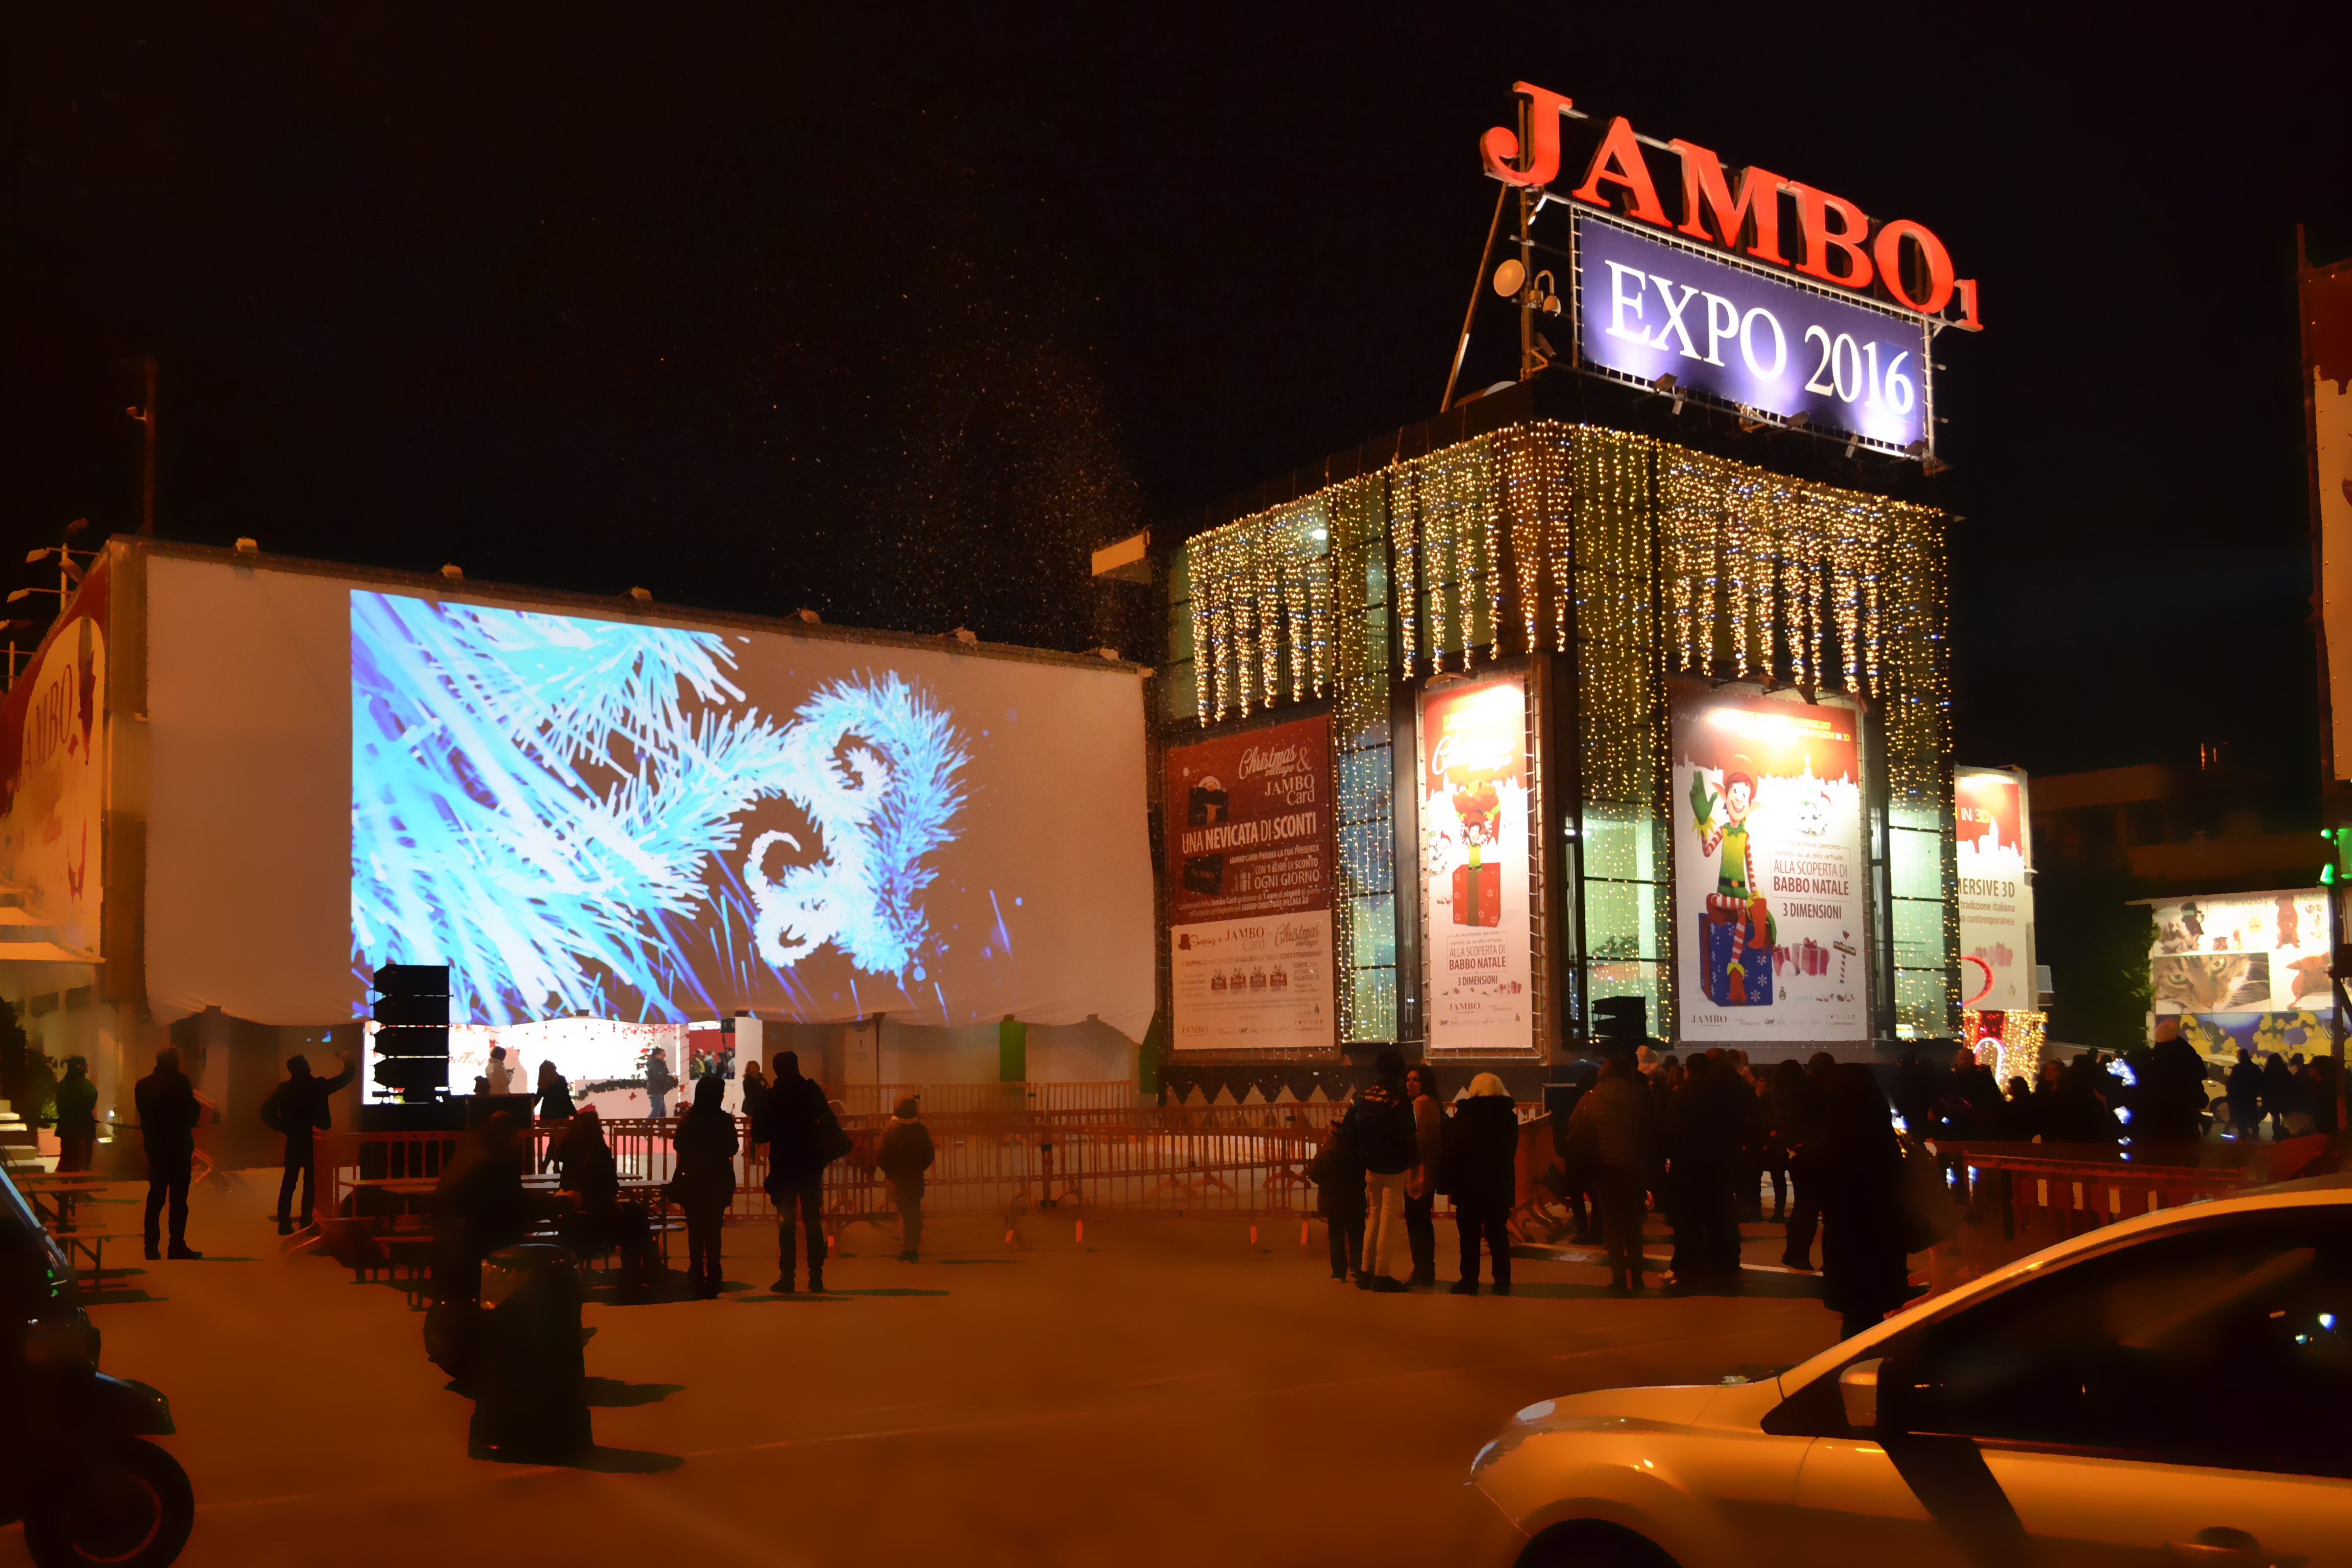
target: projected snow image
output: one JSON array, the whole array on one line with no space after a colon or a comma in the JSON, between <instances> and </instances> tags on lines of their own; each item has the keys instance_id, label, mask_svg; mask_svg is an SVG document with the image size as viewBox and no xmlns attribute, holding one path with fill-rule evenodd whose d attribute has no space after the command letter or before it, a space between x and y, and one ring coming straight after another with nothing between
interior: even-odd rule
<instances>
[{"instance_id":1,"label":"projected snow image","mask_svg":"<svg viewBox=\"0 0 2352 1568\"><path fill-rule=\"evenodd\" d=\"M793 968L827 949L903 992L923 985L935 944L923 908L940 852L954 844L969 749L949 713L892 671L867 671L812 684L790 713L764 713L747 700L737 665L741 637L355 592L351 595L353 749L352 960L362 974L383 961L450 963L457 1016L494 1023L566 1015L674 1020L712 1013L714 985L748 995L772 970L792 994Z\"/></svg>"}]
</instances>

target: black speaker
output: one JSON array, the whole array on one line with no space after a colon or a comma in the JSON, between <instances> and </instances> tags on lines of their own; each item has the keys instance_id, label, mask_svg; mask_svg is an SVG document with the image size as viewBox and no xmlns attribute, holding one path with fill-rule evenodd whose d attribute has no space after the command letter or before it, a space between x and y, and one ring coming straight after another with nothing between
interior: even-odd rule
<instances>
[{"instance_id":1,"label":"black speaker","mask_svg":"<svg viewBox=\"0 0 2352 1568\"><path fill-rule=\"evenodd\" d=\"M1604 1040L1629 1040L1638 1044L1648 1037L1646 997L1639 995L1620 995L1596 999L1592 1005L1596 1036Z\"/></svg>"},{"instance_id":2,"label":"black speaker","mask_svg":"<svg viewBox=\"0 0 2352 1568\"><path fill-rule=\"evenodd\" d=\"M379 1086L395 1091L406 1104L438 1102L447 1096L449 972L446 965L386 964L376 968L373 987L378 994L372 1012L378 1027L373 1047L377 1059L372 1077Z\"/></svg>"}]
</instances>

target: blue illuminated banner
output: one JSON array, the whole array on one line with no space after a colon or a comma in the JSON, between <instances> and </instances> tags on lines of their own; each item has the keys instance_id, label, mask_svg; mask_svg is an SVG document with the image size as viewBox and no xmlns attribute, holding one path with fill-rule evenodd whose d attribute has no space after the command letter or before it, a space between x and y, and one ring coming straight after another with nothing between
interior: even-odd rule
<instances>
[{"instance_id":1,"label":"blue illuminated banner","mask_svg":"<svg viewBox=\"0 0 2352 1568\"><path fill-rule=\"evenodd\" d=\"M1578 353L1582 363L1651 385L1671 374L1675 389L1787 421L1801 413L1814 430L1855 436L1870 446L1899 451L1923 440L1932 451L1929 338L1919 319L1783 280L1580 212L1575 217L1579 279Z\"/></svg>"}]
</instances>

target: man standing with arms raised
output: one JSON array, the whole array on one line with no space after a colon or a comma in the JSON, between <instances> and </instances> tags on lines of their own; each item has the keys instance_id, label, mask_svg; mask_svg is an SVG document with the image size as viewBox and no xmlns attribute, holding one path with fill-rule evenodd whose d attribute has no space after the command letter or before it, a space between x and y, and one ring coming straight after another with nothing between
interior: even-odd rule
<instances>
[{"instance_id":1,"label":"man standing with arms raised","mask_svg":"<svg viewBox=\"0 0 2352 1568\"><path fill-rule=\"evenodd\" d=\"M191 1083L182 1068L179 1049L167 1046L157 1052L154 1072L137 1082L133 1094L150 1175L144 1215L145 1258L152 1260L162 1257L159 1217L169 1197L169 1258L193 1259L202 1256L184 1243L194 1152L193 1131L202 1113Z\"/></svg>"},{"instance_id":2,"label":"man standing with arms raised","mask_svg":"<svg viewBox=\"0 0 2352 1568\"><path fill-rule=\"evenodd\" d=\"M304 1055L288 1058L289 1079L280 1084L262 1108L262 1120L285 1137L284 1164L277 1214L278 1234L289 1237L297 1227L291 1214L299 1211L304 1226L312 1223L315 1203L315 1131L330 1129L330 1098L352 1081L356 1071L347 1052L341 1052L343 1070L331 1079L321 1079L313 1075ZM289 1211L299 1176L301 1189L300 1210Z\"/></svg>"}]
</instances>

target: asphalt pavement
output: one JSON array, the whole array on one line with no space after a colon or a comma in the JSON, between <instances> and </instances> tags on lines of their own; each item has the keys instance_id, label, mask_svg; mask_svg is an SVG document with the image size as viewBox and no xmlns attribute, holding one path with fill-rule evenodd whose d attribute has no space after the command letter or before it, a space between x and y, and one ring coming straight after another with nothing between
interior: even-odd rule
<instances>
[{"instance_id":1,"label":"asphalt pavement","mask_svg":"<svg viewBox=\"0 0 2352 1568\"><path fill-rule=\"evenodd\" d=\"M152 1382L171 1397L180 1434L164 1441L193 1476L200 1510L184 1563L243 1565L481 1563L769 1564L1427 1563L1444 1561L1470 1458L1512 1411L1542 1397L1609 1385L1713 1380L1801 1361L1837 1337L1811 1278L1751 1268L1741 1295L1609 1300L1597 1262L1521 1256L1511 1298L1370 1294L1331 1281L1319 1223L1302 1247L1297 1221L1200 1218L1089 1215L1031 1214L1008 1245L1002 1221L933 1219L923 1263L896 1262L896 1237L871 1225L849 1229L821 1298L772 1295L774 1230L730 1225L722 1299L585 1309L597 1453L583 1467L524 1466L467 1456L470 1406L423 1355L421 1317L388 1285L362 1283L327 1258L283 1256L267 1215L277 1173L250 1172L196 1193L189 1235L203 1261L142 1263L130 1244L94 1305L108 1371ZM118 1228L136 1229L139 1188L120 1187L101 1212ZM1748 1259L1769 1266L1780 1245L1751 1226ZM24 1561L20 1531L0 1531L0 1564ZM1440 1223L1440 1275L1454 1279L1454 1233Z\"/></svg>"}]
</instances>

